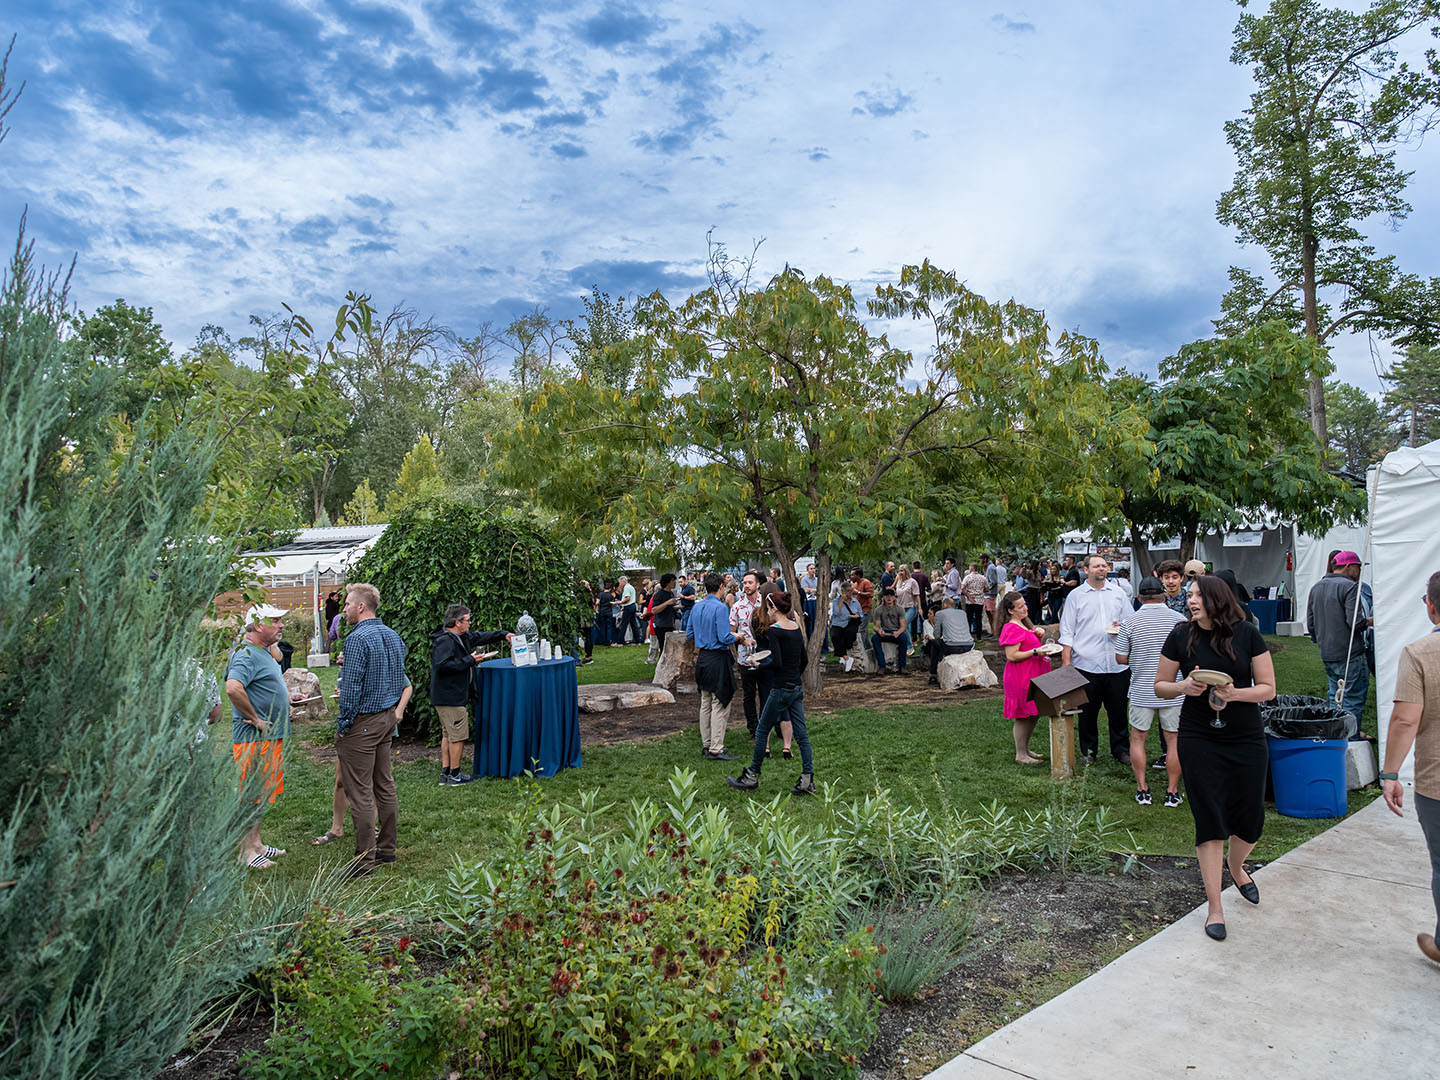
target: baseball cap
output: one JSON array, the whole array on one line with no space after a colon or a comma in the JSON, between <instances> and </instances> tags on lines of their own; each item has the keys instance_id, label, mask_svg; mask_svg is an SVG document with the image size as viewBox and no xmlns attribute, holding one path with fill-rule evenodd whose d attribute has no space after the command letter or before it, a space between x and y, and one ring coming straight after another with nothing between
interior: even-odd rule
<instances>
[{"instance_id":1,"label":"baseball cap","mask_svg":"<svg viewBox=\"0 0 1440 1080\"><path fill-rule=\"evenodd\" d=\"M1334 564L1337 568L1342 566L1357 565L1363 565L1361 560L1355 552L1351 551L1339 551L1335 557Z\"/></svg>"},{"instance_id":2,"label":"baseball cap","mask_svg":"<svg viewBox=\"0 0 1440 1080\"><path fill-rule=\"evenodd\" d=\"M1196 559L1187 560L1184 569L1185 576L1200 576L1207 573L1206 567L1203 561Z\"/></svg>"},{"instance_id":3,"label":"baseball cap","mask_svg":"<svg viewBox=\"0 0 1440 1080\"><path fill-rule=\"evenodd\" d=\"M269 604L259 604L253 606L247 611L245 619L246 625L252 625L265 618L275 618L284 616L290 609L282 609Z\"/></svg>"},{"instance_id":4,"label":"baseball cap","mask_svg":"<svg viewBox=\"0 0 1440 1080\"><path fill-rule=\"evenodd\" d=\"M1164 586L1160 579L1152 575L1148 575L1141 580L1137 591L1139 595L1162 595L1166 592Z\"/></svg>"}]
</instances>

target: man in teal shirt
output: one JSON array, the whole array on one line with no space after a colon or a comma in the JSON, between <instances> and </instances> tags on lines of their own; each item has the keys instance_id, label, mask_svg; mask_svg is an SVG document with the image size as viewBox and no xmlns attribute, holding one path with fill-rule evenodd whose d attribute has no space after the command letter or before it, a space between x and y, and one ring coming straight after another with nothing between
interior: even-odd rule
<instances>
[{"instance_id":1,"label":"man in teal shirt","mask_svg":"<svg viewBox=\"0 0 1440 1080\"><path fill-rule=\"evenodd\" d=\"M242 641L232 654L226 671L225 692L232 704L232 754L240 768L242 785L253 767L261 770L260 799L272 804L283 790L283 741L288 732L292 697L270 648L278 642L283 632L279 619L286 611L269 605L257 605L248 611ZM273 857L285 854L284 850L264 844L260 834L259 817L242 842L241 861L254 870L273 866Z\"/></svg>"}]
</instances>

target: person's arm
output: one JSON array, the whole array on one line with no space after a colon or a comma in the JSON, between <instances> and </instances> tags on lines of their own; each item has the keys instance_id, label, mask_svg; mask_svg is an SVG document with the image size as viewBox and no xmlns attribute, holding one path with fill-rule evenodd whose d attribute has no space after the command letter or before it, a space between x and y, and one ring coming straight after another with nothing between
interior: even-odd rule
<instances>
[{"instance_id":1,"label":"person's arm","mask_svg":"<svg viewBox=\"0 0 1440 1080\"><path fill-rule=\"evenodd\" d=\"M1039 655L1038 648L1027 649L1021 647L1018 643L1010 642L1005 644L1005 654L1008 662L1019 662Z\"/></svg>"},{"instance_id":2,"label":"person's arm","mask_svg":"<svg viewBox=\"0 0 1440 1080\"><path fill-rule=\"evenodd\" d=\"M406 683L403 689L395 710L395 719L397 724L403 721L403 717L413 692L413 686L407 677Z\"/></svg>"},{"instance_id":3,"label":"person's arm","mask_svg":"<svg viewBox=\"0 0 1440 1080\"><path fill-rule=\"evenodd\" d=\"M1306 622L1307 634L1313 642L1318 643L1316 623L1316 611L1317 605L1314 601L1313 591L1308 599L1307 606Z\"/></svg>"},{"instance_id":4,"label":"person's arm","mask_svg":"<svg viewBox=\"0 0 1440 1080\"><path fill-rule=\"evenodd\" d=\"M441 638L432 647L432 665L436 670L449 674L460 674L474 666L476 662L473 656L465 650L464 644L456 638L453 645ZM455 637L447 632L446 636Z\"/></svg>"},{"instance_id":5,"label":"person's arm","mask_svg":"<svg viewBox=\"0 0 1440 1080\"><path fill-rule=\"evenodd\" d=\"M1179 669L1179 661L1162 655L1158 663L1154 689L1157 696L1163 699L1169 700L1183 696L1199 696L1207 691L1207 685L1189 677L1178 681Z\"/></svg>"},{"instance_id":6,"label":"person's arm","mask_svg":"<svg viewBox=\"0 0 1440 1080\"><path fill-rule=\"evenodd\" d=\"M1387 729L1385 757L1381 772L1397 775L1412 747L1418 732L1424 704L1417 702L1404 702L1397 700L1393 704L1391 717ZM1403 816L1403 787L1398 779L1383 779L1382 792L1385 803L1397 816Z\"/></svg>"},{"instance_id":7,"label":"person's arm","mask_svg":"<svg viewBox=\"0 0 1440 1080\"><path fill-rule=\"evenodd\" d=\"M225 692L235 709L248 724L263 733L268 733L272 726L270 722L260 718L243 685L238 679L227 678L225 685Z\"/></svg>"},{"instance_id":8,"label":"person's arm","mask_svg":"<svg viewBox=\"0 0 1440 1080\"><path fill-rule=\"evenodd\" d=\"M353 630L347 641L349 645L347 660L341 672L339 683L338 706L339 720L352 724L357 715L368 662L369 647L363 632L357 637Z\"/></svg>"},{"instance_id":9,"label":"person's arm","mask_svg":"<svg viewBox=\"0 0 1440 1080\"><path fill-rule=\"evenodd\" d=\"M1059 624L1058 641L1062 645L1061 660L1062 666L1072 666L1072 647L1076 626L1078 606L1067 600L1060 617Z\"/></svg>"}]
</instances>

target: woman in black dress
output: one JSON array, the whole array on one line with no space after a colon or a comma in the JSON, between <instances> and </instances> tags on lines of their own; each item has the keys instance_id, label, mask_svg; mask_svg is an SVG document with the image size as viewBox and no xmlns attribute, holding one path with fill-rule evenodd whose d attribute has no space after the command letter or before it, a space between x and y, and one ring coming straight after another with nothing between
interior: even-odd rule
<instances>
[{"instance_id":1,"label":"woman in black dress","mask_svg":"<svg viewBox=\"0 0 1440 1080\"><path fill-rule=\"evenodd\" d=\"M1178 750L1196 829L1197 856L1208 904L1205 931L1214 940L1224 940L1226 933L1222 903L1222 860L1227 862L1238 892L1251 904L1259 904L1259 891L1243 864L1262 834L1268 753L1258 704L1275 696L1274 667L1266 643L1256 628L1249 623L1229 587L1217 577L1205 574L1191 583L1189 596L1190 622L1177 625L1167 637L1157 669L1155 691L1162 698L1184 697L1180 719ZM1190 675L1197 669L1226 672L1233 680L1233 685L1213 688Z\"/></svg>"}]
</instances>

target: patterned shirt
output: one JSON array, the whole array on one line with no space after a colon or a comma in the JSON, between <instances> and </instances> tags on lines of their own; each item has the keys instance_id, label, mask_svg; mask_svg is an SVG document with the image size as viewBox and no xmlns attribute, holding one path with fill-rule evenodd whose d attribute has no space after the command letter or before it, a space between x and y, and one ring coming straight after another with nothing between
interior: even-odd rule
<instances>
[{"instance_id":1,"label":"patterned shirt","mask_svg":"<svg viewBox=\"0 0 1440 1080\"><path fill-rule=\"evenodd\" d=\"M339 682L339 715L337 730L339 734L347 734L358 716L395 708L408 681L404 670L405 646L399 635L376 617L360 621L345 638L344 659Z\"/></svg>"},{"instance_id":2,"label":"patterned shirt","mask_svg":"<svg viewBox=\"0 0 1440 1080\"><path fill-rule=\"evenodd\" d=\"M1182 588L1181 592L1172 597L1167 594L1164 602L1166 607L1180 615L1188 621L1190 616L1188 605L1187 589Z\"/></svg>"},{"instance_id":3,"label":"patterned shirt","mask_svg":"<svg viewBox=\"0 0 1440 1080\"><path fill-rule=\"evenodd\" d=\"M759 606L759 599L752 600L742 593L735 603L731 611L731 628L734 632L737 640L752 633L752 615ZM740 640L738 648L738 660L743 663L755 649Z\"/></svg>"}]
</instances>

